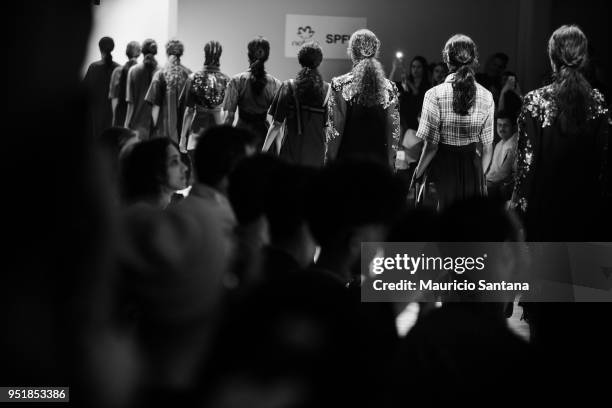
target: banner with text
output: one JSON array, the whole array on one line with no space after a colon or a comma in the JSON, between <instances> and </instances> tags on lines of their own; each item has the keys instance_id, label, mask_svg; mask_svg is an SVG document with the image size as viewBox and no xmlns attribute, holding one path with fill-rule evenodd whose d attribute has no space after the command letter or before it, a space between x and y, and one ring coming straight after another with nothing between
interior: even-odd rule
<instances>
[{"instance_id":1,"label":"banner with text","mask_svg":"<svg viewBox=\"0 0 612 408\"><path fill-rule=\"evenodd\" d=\"M352 33L359 29L367 27L367 18L345 17L322 16L287 14L286 19L285 44L285 57L293 58L297 57L298 48L305 43L310 41L319 43L325 59L348 59L347 50L348 42Z\"/></svg>"}]
</instances>

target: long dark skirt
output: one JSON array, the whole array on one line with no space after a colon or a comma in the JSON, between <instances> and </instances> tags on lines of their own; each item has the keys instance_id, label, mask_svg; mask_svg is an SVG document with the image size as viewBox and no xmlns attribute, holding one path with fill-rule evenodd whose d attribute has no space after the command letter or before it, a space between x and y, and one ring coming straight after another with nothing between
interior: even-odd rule
<instances>
[{"instance_id":1,"label":"long dark skirt","mask_svg":"<svg viewBox=\"0 0 612 408\"><path fill-rule=\"evenodd\" d=\"M438 150L430 165L428 172L428 180L434 183L438 202L438 208L445 208L455 202L467 199L476 196L482 196L486 194L485 180L482 168L482 161L481 156L478 151L478 143L474 143L464 146L456 146L439 144Z\"/></svg>"}]
</instances>

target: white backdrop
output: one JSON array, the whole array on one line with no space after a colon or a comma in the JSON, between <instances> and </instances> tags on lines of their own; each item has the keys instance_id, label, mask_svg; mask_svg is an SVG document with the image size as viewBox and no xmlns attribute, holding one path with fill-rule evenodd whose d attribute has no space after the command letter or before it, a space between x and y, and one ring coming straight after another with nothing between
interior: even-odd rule
<instances>
[{"instance_id":1,"label":"white backdrop","mask_svg":"<svg viewBox=\"0 0 612 408\"><path fill-rule=\"evenodd\" d=\"M121 65L126 61L125 50L128 42L133 40L141 43L147 38L152 38L158 42L158 63L163 64L166 60L164 45L169 39L176 35L176 16L177 0L102 0L100 6L93 6L93 23L86 57L83 63L83 76L90 63L100 59L100 54L98 46L98 42L101 37L106 36L113 38L115 45L113 59Z\"/></svg>"}]
</instances>

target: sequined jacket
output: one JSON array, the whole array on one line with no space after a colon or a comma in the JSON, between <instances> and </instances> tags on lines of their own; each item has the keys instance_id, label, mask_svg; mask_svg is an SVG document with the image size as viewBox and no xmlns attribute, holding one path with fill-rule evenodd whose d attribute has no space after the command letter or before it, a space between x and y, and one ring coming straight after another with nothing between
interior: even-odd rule
<instances>
[{"instance_id":1,"label":"sequined jacket","mask_svg":"<svg viewBox=\"0 0 612 408\"><path fill-rule=\"evenodd\" d=\"M523 217L527 214L532 200L543 194L537 187L552 183L562 186L563 180L556 179L570 174L562 191L558 192L559 206L564 206L565 202L575 200L574 194L583 195L586 200L597 195L602 196L605 188L607 173L607 156L610 122L609 112L600 91L593 90L591 94L592 102L586 107L588 115L588 130L573 141L564 141L557 122L558 110L553 89L550 85L530 92L524 98L522 107L518 120L518 148L516 160L515 186L512 199L514 206ZM589 169L594 169L592 180L572 180L571 173L584 163L588 163ZM544 150L553 146L562 146L565 150L562 158L550 158L556 153ZM560 164L557 168L560 174L556 176L554 168L542 169L542 167L549 166L553 160ZM573 156L568 154L568 146L575 146ZM539 205L538 213L543 214L546 205ZM542 180L544 173L549 180ZM542 179L536 182L535 177ZM548 208L552 208L549 202Z\"/></svg>"},{"instance_id":2,"label":"sequined jacket","mask_svg":"<svg viewBox=\"0 0 612 408\"><path fill-rule=\"evenodd\" d=\"M341 141L345 126L345 122L347 109L347 105L352 102L359 91L352 86L353 82L353 73L349 73L332 79L331 84L331 91L328 103L328 115L326 127L325 159L328 161L335 158ZM395 84L389 80L385 80L385 90L382 94L381 100L378 102L387 113L388 119L391 125L389 126L392 154L393 156L398 149L400 138L399 94Z\"/></svg>"},{"instance_id":3,"label":"sequined jacket","mask_svg":"<svg viewBox=\"0 0 612 408\"><path fill-rule=\"evenodd\" d=\"M186 103L187 107L197 107L203 109L220 110L224 100L226 88L230 78L225 74L219 71L218 67L211 67L205 66L204 70L191 74L184 88Z\"/></svg>"}]
</instances>

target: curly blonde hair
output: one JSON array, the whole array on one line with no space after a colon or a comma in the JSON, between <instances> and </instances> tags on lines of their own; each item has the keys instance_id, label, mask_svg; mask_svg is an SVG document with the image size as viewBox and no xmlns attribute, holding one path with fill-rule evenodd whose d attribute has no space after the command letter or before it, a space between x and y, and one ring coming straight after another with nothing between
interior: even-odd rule
<instances>
[{"instance_id":1,"label":"curly blonde hair","mask_svg":"<svg viewBox=\"0 0 612 408\"><path fill-rule=\"evenodd\" d=\"M377 36L371 31L364 28L353 33L349 41L348 49L353 63L352 73L353 77L352 87L354 87L356 98L356 102L362 105L370 107L381 103L385 99L386 80L383 68L377 58L381 43Z\"/></svg>"}]
</instances>

